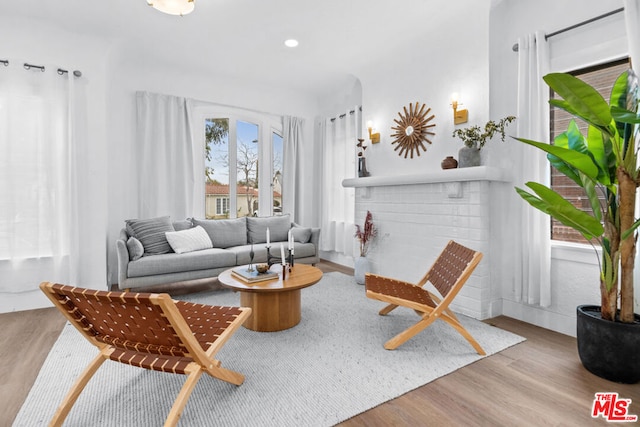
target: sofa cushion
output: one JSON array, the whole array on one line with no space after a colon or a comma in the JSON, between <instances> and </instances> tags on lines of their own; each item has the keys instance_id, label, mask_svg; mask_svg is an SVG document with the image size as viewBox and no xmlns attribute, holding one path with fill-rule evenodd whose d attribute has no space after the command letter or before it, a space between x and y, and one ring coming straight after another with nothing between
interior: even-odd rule
<instances>
[{"instance_id":1,"label":"sofa cushion","mask_svg":"<svg viewBox=\"0 0 640 427\"><path fill-rule=\"evenodd\" d=\"M184 219L186 220L182 220L174 221L173 223L174 229L177 231L185 230L189 229L193 227L193 225L190 219Z\"/></svg>"},{"instance_id":2,"label":"sofa cushion","mask_svg":"<svg viewBox=\"0 0 640 427\"><path fill-rule=\"evenodd\" d=\"M293 235L294 241L301 243L308 243L311 237L312 232L312 228L298 227L292 227L291 231Z\"/></svg>"},{"instance_id":3,"label":"sofa cushion","mask_svg":"<svg viewBox=\"0 0 640 427\"><path fill-rule=\"evenodd\" d=\"M170 231L175 231L168 215L163 217L147 219L131 219L125 221L128 233L140 241L144 248L145 255L172 253L172 250L165 236L165 232Z\"/></svg>"},{"instance_id":4,"label":"sofa cushion","mask_svg":"<svg viewBox=\"0 0 640 427\"><path fill-rule=\"evenodd\" d=\"M179 254L212 248L212 243L210 238L206 231L200 226L196 226L196 227L179 231L169 232L165 233L167 239L174 252Z\"/></svg>"},{"instance_id":5,"label":"sofa cushion","mask_svg":"<svg viewBox=\"0 0 640 427\"><path fill-rule=\"evenodd\" d=\"M223 249L213 248L187 253L179 254L173 253L149 256L145 256L138 260L129 263L127 274L128 277L137 277L202 270L210 269L231 267L235 265L236 259L235 253Z\"/></svg>"},{"instance_id":6,"label":"sofa cushion","mask_svg":"<svg viewBox=\"0 0 640 427\"><path fill-rule=\"evenodd\" d=\"M240 246L232 247L225 249L234 253L236 265L242 265L249 264L251 259L250 254L252 245L244 245ZM253 245L254 256L253 261L254 264L267 262L267 252L266 248L264 244ZM274 255L273 247L270 254ZM279 255L279 248L278 253Z\"/></svg>"},{"instance_id":7,"label":"sofa cushion","mask_svg":"<svg viewBox=\"0 0 640 427\"><path fill-rule=\"evenodd\" d=\"M139 240L134 237L129 237L126 242L127 249L129 254L129 260L134 261L141 258L144 253L144 248L142 244Z\"/></svg>"},{"instance_id":8,"label":"sofa cushion","mask_svg":"<svg viewBox=\"0 0 640 427\"><path fill-rule=\"evenodd\" d=\"M192 221L194 227L199 225L203 227L209 236L212 242L214 248L225 248L233 246L243 245L247 244L247 231L246 220L245 217L234 219L210 220L202 220L193 218Z\"/></svg>"},{"instance_id":9,"label":"sofa cushion","mask_svg":"<svg viewBox=\"0 0 640 427\"><path fill-rule=\"evenodd\" d=\"M287 213L286 215L266 217L247 217L248 243L252 242L255 243L266 243L266 232L268 227L270 234L270 241L273 242L287 241L288 236L288 232L291 227L290 217Z\"/></svg>"}]
</instances>

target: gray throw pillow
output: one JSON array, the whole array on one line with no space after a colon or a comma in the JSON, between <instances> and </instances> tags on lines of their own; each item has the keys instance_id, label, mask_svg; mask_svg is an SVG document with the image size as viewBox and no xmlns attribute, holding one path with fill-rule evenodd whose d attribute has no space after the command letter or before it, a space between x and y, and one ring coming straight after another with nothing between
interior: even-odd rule
<instances>
[{"instance_id":1,"label":"gray throw pillow","mask_svg":"<svg viewBox=\"0 0 640 427\"><path fill-rule=\"evenodd\" d=\"M144 252L144 248L142 244L139 240L134 237L129 237L126 243L127 248L129 253L129 261L135 261L139 259L143 256Z\"/></svg>"},{"instance_id":2,"label":"gray throw pillow","mask_svg":"<svg viewBox=\"0 0 640 427\"><path fill-rule=\"evenodd\" d=\"M311 228L299 227L294 227L291 229L293 235L294 241L301 243L306 243L310 240L312 232Z\"/></svg>"},{"instance_id":3,"label":"gray throw pillow","mask_svg":"<svg viewBox=\"0 0 640 427\"><path fill-rule=\"evenodd\" d=\"M190 219L184 219L186 220L182 220L174 221L173 224L175 231L180 231L184 230L191 229L193 226Z\"/></svg>"},{"instance_id":4,"label":"gray throw pillow","mask_svg":"<svg viewBox=\"0 0 640 427\"><path fill-rule=\"evenodd\" d=\"M288 232L291 227L290 216L286 214L281 216L261 217L247 217L247 226L249 242L253 242L255 244L266 242L266 230L269 229L270 237L270 242L286 242L288 237Z\"/></svg>"},{"instance_id":5,"label":"gray throw pillow","mask_svg":"<svg viewBox=\"0 0 640 427\"><path fill-rule=\"evenodd\" d=\"M127 229L130 234L141 242L144 248L144 253L150 255L171 253L172 250L166 238L165 233L175 231L169 216L148 219L132 219L126 221Z\"/></svg>"},{"instance_id":6,"label":"gray throw pillow","mask_svg":"<svg viewBox=\"0 0 640 427\"><path fill-rule=\"evenodd\" d=\"M242 218L232 219L210 220L203 220L192 218L193 227L200 226L205 229L211 240L214 248L224 248L245 245L247 244L247 231L246 220L243 216Z\"/></svg>"}]
</instances>

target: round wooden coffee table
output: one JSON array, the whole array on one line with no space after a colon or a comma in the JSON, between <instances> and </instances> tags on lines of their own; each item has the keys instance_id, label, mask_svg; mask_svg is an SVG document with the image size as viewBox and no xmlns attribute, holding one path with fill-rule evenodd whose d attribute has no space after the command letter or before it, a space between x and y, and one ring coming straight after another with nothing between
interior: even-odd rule
<instances>
[{"instance_id":1,"label":"round wooden coffee table","mask_svg":"<svg viewBox=\"0 0 640 427\"><path fill-rule=\"evenodd\" d=\"M280 278L254 283L248 283L232 275L233 269L228 269L218 276L219 282L224 286L240 292L240 306L252 308L252 314L244 323L245 327L251 330L265 332L279 331L290 328L298 324L301 319L301 289L319 282L322 277L322 271L315 267L303 264L295 264L291 272L287 271L285 281ZM273 265L270 271L280 271L280 265Z\"/></svg>"}]
</instances>

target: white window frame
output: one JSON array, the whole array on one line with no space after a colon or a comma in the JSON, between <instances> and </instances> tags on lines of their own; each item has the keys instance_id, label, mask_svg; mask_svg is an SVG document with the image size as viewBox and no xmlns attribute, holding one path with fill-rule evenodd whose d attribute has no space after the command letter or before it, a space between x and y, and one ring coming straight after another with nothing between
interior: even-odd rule
<instances>
[{"instance_id":1,"label":"white window frame","mask_svg":"<svg viewBox=\"0 0 640 427\"><path fill-rule=\"evenodd\" d=\"M204 171L205 135L205 120L212 118L224 118L229 119L229 165L237 165L237 143L236 122L241 121L255 124L259 127L258 160L260 165L270 165L270 168L258 167L259 195L258 216L273 216L273 194L271 190L272 176L272 148L271 133L275 132L282 135L282 118L273 114L263 113L232 107L222 106L203 102L194 106L195 123L191 124L194 137L199 142L200 150L194 154L194 159L202 162ZM237 167L229 167L229 218L237 218L237 197L236 193L237 175ZM198 216L205 217L205 184L204 178L195 183L197 194L202 194L201 201L198 205Z\"/></svg>"}]
</instances>

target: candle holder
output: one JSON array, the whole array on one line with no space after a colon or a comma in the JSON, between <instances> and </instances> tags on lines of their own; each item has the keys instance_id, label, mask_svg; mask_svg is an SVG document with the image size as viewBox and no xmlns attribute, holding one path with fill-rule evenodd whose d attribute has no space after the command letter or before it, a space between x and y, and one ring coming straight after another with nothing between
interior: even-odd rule
<instances>
[{"instance_id":1,"label":"candle holder","mask_svg":"<svg viewBox=\"0 0 640 427\"><path fill-rule=\"evenodd\" d=\"M270 246L266 246L267 252L267 265L270 267L275 264L284 264L285 260L281 260L281 258L276 256L271 255L270 250Z\"/></svg>"},{"instance_id":2,"label":"candle holder","mask_svg":"<svg viewBox=\"0 0 640 427\"><path fill-rule=\"evenodd\" d=\"M250 262L247 271L249 272L253 272L254 270L253 266L253 262L255 254L253 247L253 243L251 243L251 247L249 255L250 257Z\"/></svg>"}]
</instances>

